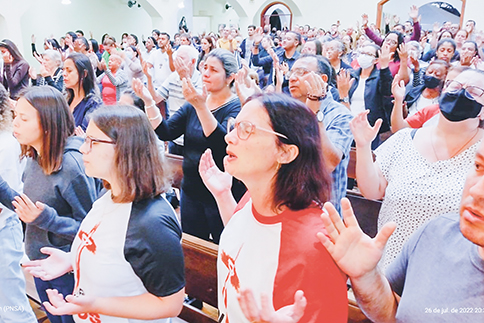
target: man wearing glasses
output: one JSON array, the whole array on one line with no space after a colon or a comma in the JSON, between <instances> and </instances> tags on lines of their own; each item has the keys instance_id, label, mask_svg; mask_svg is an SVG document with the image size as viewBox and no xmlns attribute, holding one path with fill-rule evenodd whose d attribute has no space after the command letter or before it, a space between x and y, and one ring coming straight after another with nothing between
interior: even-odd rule
<instances>
[{"instance_id":1,"label":"man wearing glasses","mask_svg":"<svg viewBox=\"0 0 484 323\"><path fill-rule=\"evenodd\" d=\"M312 55L302 55L294 64L291 70L287 73L286 77L289 81L289 89L292 97L299 100L307 105L316 115L320 125L320 130L322 145L323 155L328 168L332 171L332 178L333 182L332 186L331 201L339 211L339 201L346 195L347 183L347 168L349 160L349 154L353 137L349 127L349 123L352 118L351 112L343 105L332 98L338 95L337 91L333 91L327 84L332 72L331 66L328 60L322 56Z\"/></svg>"}]
</instances>

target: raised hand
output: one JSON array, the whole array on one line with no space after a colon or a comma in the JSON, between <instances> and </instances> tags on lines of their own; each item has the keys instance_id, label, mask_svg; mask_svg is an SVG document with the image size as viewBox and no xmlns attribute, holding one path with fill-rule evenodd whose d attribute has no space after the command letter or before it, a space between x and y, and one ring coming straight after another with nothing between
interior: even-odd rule
<instances>
[{"instance_id":1,"label":"raised hand","mask_svg":"<svg viewBox=\"0 0 484 323\"><path fill-rule=\"evenodd\" d=\"M249 289L242 289L238 296L239 304L246 318L253 323L296 323L303 317L307 302L303 292L300 290L295 292L294 299L294 304L286 306L277 311L276 312L267 295L261 293L261 308L259 309L252 291Z\"/></svg>"},{"instance_id":2,"label":"raised hand","mask_svg":"<svg viewBox=\"0 0 484 323\"><path fill-rule=\"evenodd\" d=\"M438 22L434 22L433 27L433 33L438 33L440 30L440 23Z\"/></svg>"},{"instance_id":3,"label":"raised hand","mask_svg":"<svg viewBox=\"0 0 484 323\"><path fill-rule=\"evenodd\" d=\"M362 17L362 22L361 24L363 28L367 28L368 24L368 16L367 14L363 14L361 17Z\"/></svg>"},{"instance_id":4,"label":"raised hand","mask_svg":"<svg viewBox=\"0 0 484 323\"><path fill-rule=\"evenodd\" d=\"M39 250L44 254L49 255L49 257L41 260L30 261L22 263L22 267L23 267L31 274L35 277L37 277L45 281L48 281L59 277L72 270L72 266L69 253L63 251L55 248L44 247Z\"/></svg>"},{"instance_id":5,"label":"raised hand","mask_svg":"<svg viewBox=\"0 0 484 323\"><path fill-rule=\"evenodd\" d=\"M478 55L471 60L471 65L475 66L475 68L480 70L483 71L484 71L484 63L480 57L479 59Z\"/></svg>"},{"instance_id":6,"label":"raised hand","mask_svg":"<svg viewBox=\"0 0 484 323\"><path fill-rule=\"evenodd\" d=\"M396 228L396 224L392 222L385 224L373 240L364 233L359 226L348 198L343 198L341 201L343 220L340 217L333 205L328 201L324 206L327 212L323 213L321 217L328 233L317 233L318 237L340 269L344 272L351 278L359 278L375 269L382 256L387 241Z\"/></svg>"},{"instance_id":7,"label":"raised hand","mask_svg":"<svg viewBox=\"0 0 484 323\"><path fill-rule=\"evenodd\" d=\"M202 155L200 159L199 168L199 173L207 189L211 192L214 197L219 196L225 193L230 193L232 185L232 177L228 172L223 172L219 169L215 163L210 149L207 149Z\"/></svg>"},{"instance_id":8,"label":"raised hand","mask_svg":"<svg viewBox=\"0 0 484 323\"><path fill-rule=\"evenodd\" d=\"M29 70L29 75L31 79L36 80L37 78L37 72L35 68L34 67L30 67Z\"/></svg>"},{"instance_id":9,"label":"raised hand","mask_svg":"<svg viewBox=\"0 0 484 323\"><path fill-rule=\"evenodd\" d=\"M244 104L248 97L256 93L260 93L261 91L257 85L254 80L250 79L247 75L248 75L249 69L245 64L242 68L237 72L235 78L235 87L237 95L242 104Z\"/></svg>"},{"instance_id":10,"label":"raised hand","mask_svg":"<svg viewBox=\"0 0 484 323\"><path fill-rule=\"evenodd\" d=\"M382 69L387 68L389 65L389 63L392 59L394 55L394 52L391 52L389 46L385 44L384 44L379 52L379 58L378 58L381 70Z\"/></svg>"},{"instance_id":11,"label":"raised hand","mask_svg":"<svg viewBox=\"0 0 484 323\"><path fill-rule=\"evenodd\" d=\"M350 128L353 134L355 142L357 147L362 147L370 146L371 143L375 138L378 133L380 127L382 123L382 119L378 119L373 127L371 127L367 119L367 115L369 112L369 110L365 110L357 115L350 123Z\"/></svg>"},{"instance_id":12,"label":"raised hand","mask_svg":"<svg viewBox=\"0 0 484 323\"><path fill-rule=\"evenodd\" d=\"M397 52L401 61L405 61L405 63L408 59L408 51L407 51L405 43L401 43L397 48Z\"/></svg>"},{"instance_id":13,"label":"raised hand","mask_svg":"<svg viewBox=\"0 0 484 323\"><path fill-rule=\"evenodd\" d=\"M132 82L132 88L136 95L140 97L145 103L149 105L152 104L153 99L147 88L144 86L140 79L136 78L134 78Z\"/></svg>"},{"instance_id":14,"label":"raised hand","mask_svg":"<svg viewBox=\"0 0 484 323\"><path fill-rule=\"evenodd\" d=\"M409 16L415 23L418 19L419 15L419 10L417 6L416 5L412 5L410 8Z\"/></svg>"},{"instance_id":15,"label":"raised hand","mask_svg":"<svg viewBox=\"0 0 484 323\"><path fill-rule=\"evenodd\" d=\"M15 211L20 219L26 223L29 223L35 220L41 213L44 209L45 205L38 201L34 204L27 195L23 194L19 196L15 196L15 200L11 203L15 207Z\"/></svg>"},{"instance_id":16,"label":"raised hand","mask_svg":"<svg viewBox=\"0 0 484 323\"><path fill-rule=\"evenodd\" d=\"M355 79L351 77L351 73L350 72L343 69L343 70L340 71L339 75L336 76L337 82L337 88L340 94L340 97L346 97L349 95L349 91L355 80Z\"/></svg>"},{"instance_id":17,"label":"raised hand","mask_svg":"<svg viewBox=\"0 0 484 323\"><path fill-rule=\"evenodd\" d=\"M391 19L390 15L385 15L384 17L385 25L389 25L391 21Z\"/></svg>"},{"instance_id":18,"label":"raised hand","mask_svg":"<svg viewBox=\"0 0 484 323\"><path fill-rule=\"evenodd\" d=\"M404 79L402 81L398 75L396 75L392 83L392 93L394 97L395 101L400 102L400 103L404 101L406 91Z\"/></svg>"},{"instance_id":19,"label":"raised hand","mask_svg":"<svg viewBox=\"0 0 484 323\"><path fill-rule=\"evenodd\" d=\"M261 41L263 37L263 29L262 27L257 27L253 36L253 39L255 44L259 44Z\"/></svg>"},{"instance_id":20,"label":"raised hand","mask_svg":"<svg viewBox=\"0 0 484 323\"><path fill-rule=\"evenodd\" d=\"M185 79L190 79L191 77L189 68L185 63L180 57L177 57L174 61L175 70L178 74L180 78L180 79L187 78Z\"/></svg>"},{"instance_id":21,"label":"raised hand","mask_svg":"<svg viewBox=\"0 0 484 323\"><path fill-rule=\"evenodd\" d=\"M207 92L205 86L203 87L203 91L201 95L195 88L192 83L190 79L184 78L182 80L182 91L183 95L187 101L188 102L196 109L200 109L205 107L205 105L207 97Z\"/></svg>"},{"instance_id":22,"label":"raised hand","mask_svg":"<svg viewBox=\"0 0 484 323\"><path fill-rule=\"evenodd\" d=\"M149 69L153 67L153 65L146 61L144 61L140 64L142 65L142 70L145 75L150 78L151 78L151 76L149 72Z\"/></svg>"},{"instance_id":23,"label":"raised hand","mask_svg":"<svg viewBox=\"0 0 484 323\"><path fill-rule=\"evenodd\" d=\"M49 302L44 302L43 304L46 310L55 315L71 315L75 314L88 313L92 312L95 302L95 298L82 295L75 296L69 295L64 299L63 295L54 289L47 289L46 292L49 298Z\"/></svg>"},{"instance_id":24,"label":"raised hand","mask_svg":"<svg viewBox=\"0 0 484 323\"><path fill-rule=\"evenodd\" d=\"M323 98L327 95L326 94L327 85L320 76L313 72L310 72L304 81L305 85L308 90L307 94L306 105L316 114L320 108L320 103L318 99Z\"/></svg>"}]
</instances>

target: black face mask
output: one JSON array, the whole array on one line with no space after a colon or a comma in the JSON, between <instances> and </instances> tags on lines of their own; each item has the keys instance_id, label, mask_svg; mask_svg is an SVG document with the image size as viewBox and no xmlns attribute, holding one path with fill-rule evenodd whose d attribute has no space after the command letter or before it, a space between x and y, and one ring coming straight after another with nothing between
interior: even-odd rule
<instances>
[{"instance_id":1,"label":"black face mask","mask_svg":"<svg viewBox=\"0 0 484 323\"><path fill-rule=\"evenodd\" d=\"M430 75L426 75L426 73L423 77L424 84L426 88L433 89L438 87L442 84L442 80Z\"/></svg>"},{"instance_id":2,"label":"black face mask","mask_svg":"<svg viewBox=\"0 0 484 323\"><path fill-rule=\"evenodd\" d=\"M439 101L440 109L445 118L451 121L456 122L461 121L472 118L476 118L479 114L481 110L483 105L477 102L473 99L469 97L464 88L457 92L446 92L442 94Z\"/></svg>"}]
</instances>

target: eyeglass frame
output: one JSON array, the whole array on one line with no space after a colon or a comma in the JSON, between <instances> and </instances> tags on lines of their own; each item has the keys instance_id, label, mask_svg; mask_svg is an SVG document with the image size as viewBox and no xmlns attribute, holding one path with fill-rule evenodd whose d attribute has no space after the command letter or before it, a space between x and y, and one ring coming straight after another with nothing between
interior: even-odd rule
<instances>
[{"instance_id":1,"label":"eyeglass frame","mask_svg":"<svg viewBox=\"0 0 484 323\"><path fill-rule=\"evenodd\" d=\"M286 135L267 129L260 127L248 121L241 121L237 122L236 123L235 118L231 117L227 120L227 134L228 134L234 130L236 130L237 137L241 140L248 140L253 133L254 133L256 129L269 133L273 134L284 139L289 140L289 139ZM251 130L248 135L247 138L242 138L240 135L238 130L241 123L244 123L250 125Z\"/></svg>"},{"instance_id":2,"label":"eyeglass frame","mask_svg":"<svg viewBox=\"0 0 484 323\"><path fill-rule=\"evenodd\" d=\"M96 138L90 136L86 136L84 139L84 143L88 144L89 150L86 152L89 153L92 151L92 146L93 142L98 143L102 143L116 145L116 142L114 141L105 140Z\"/></svg>"},{"instance_id":3,"label":"eyeglass frame","mask_svg":"<svg viewBox=\"0 0 484 323\"><path fill-rule=\"evenodd\" d=\"M449 91L450 93L454 93L460 91L461 89L465 89L466 93L472 97L474 99L478 97L482 97L484 94L484 89L481 88L476 86L469 86L463 87L465 86L461 83L455 80L448 80L445 82L445 86L444 89L448 89L448 88L451 83L455 83L459 84L460 88L455 90ZM480 95L478 95L474 96L472 93L467 90L469 88L473 88L482 91Z\"/></svg>"},{"instance_id":4,"label":"eyeglass frame","mask_svg":"<svg viewBox=\"0 0 484 323\"><path fill-rule=\"evenodd\" d=\"M320 73L316 72L313 71L303 67L294 68L297 70L302 70L305 72L301 75L297 75L301 73L296 73L293 68L286 73L286 79L288 79L294 74L297 78L302 77L312 72L313 72L318 75L320 75Z\"/></svg>"}]
</instances>

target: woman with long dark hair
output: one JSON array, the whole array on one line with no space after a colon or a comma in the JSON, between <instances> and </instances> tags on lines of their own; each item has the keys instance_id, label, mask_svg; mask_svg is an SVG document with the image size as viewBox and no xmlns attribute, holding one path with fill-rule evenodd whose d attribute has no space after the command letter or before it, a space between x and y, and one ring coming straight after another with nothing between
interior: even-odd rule
<instances>
[{"instance_id":1,"label":"woman with long dark hair","mask_svg":"<svg viewBox=\"0 0 484 323\"><path fill-rule=\"evenodd\" d=\"M105 106L94 112L88 126L84 143L80 148L87 174L103 180L107 192L95 202L92 209L82 222L71 249L70 253L52 248L41 249L52 256L46 259L22 264L33 274L47 281L74 269L75 286L66 294L56 290L48 290L49 302L43 303L48 311L57 315L74 314L76 322L132 322L142 320L159 323L168 321L162 319L177 316L181 310L184 298L184 267L181 243L181 230L174 210L162 195L169 186L169 172L157 145L157 139L145 114L137 108L129 106Z\"/></svg>"},{"instance_id":2,"label":"woman with long dark hair","mask_svg":"<svg viewBox=\"0 0 484 323\"><path fill-rule=\"evenodd\" d=\"M98 91L96 85L96 80L93 68L89 58L86 55L78 53L71 53L64 62L64 82L67 94L67 101L74 117L76 127L81 127L84 131L87 127L89 119L89 114L102 104L102 101L98 95Z\"/></svg>"},{"instance_id":3,"label":"woman with long dark hair","mask_svg":"<svg viewBox=\"0 0 484 323\"><path fill-rule=\"evenodd\" d=\"M0 51L2 55L4 65L3 72L0 76L0 81L9 92L12 99L17 100L20 92L29 85L29 64L23 57L15 44L11 41L7 39L3 39L0 43Z\"/></svg>"},{"instance_id":4,"label":"woman with long dark hair","mask_svg":"<svg viewBox=\"0 0 484 323\"><path fill-rule=\"evenodd\" d=\"M292 98L275 94L260 94L249 99L236 119L230 119L227 126L227 155L224 159L225 174L214 163L209 150L202 156L199 169L202 179L216 199L225 227L219 245L218 273L219 309L224 322L347 322L347 310L346 277L340 271L325 248L318 247L316 233L324 228L320 218L323 203L330 199L331 180L322 155L318 122L314 114L307 106ZM247 192L237 205L230 191L233 175L247 186ZM263 309L275 309L262 320L256 300L261 300Z\"/></svg>"},{"instance_id":5,"label":"woman with long dark hair","mask_svg":"<svg viewBox=\"0 0 484 323\"><path fill-rule=\"evenodd\" d=\"M201 71L203 70L204 62L206 57L215 47L213 40L213 38L209 36L205 36L201 41L201 51L197 61L197 66L196 64L197 69Z\"/></svg>"},{"instance_id":6,"label":"woman with long dark hair","mask_svg":"<svg viewBox=\"0 0 484 323\"><path fill-rule=\"evenodd\" d=\"M26 255L32 260L42 259L47 256L40 249L44 247L53 247L68 251L82 221L98 196L94 180L86 176L79 149L82 143L80 138L74 136L74 120L64 97L56 88L48 87L32 87L20 96L15 109L16 116L13 122L13 133L22 147L22 156L27 157L27 164L23 175L24 185L23 194L19 194L0 177L0 202L6 207L16 212L21 220L26 223L25 242ZM58 289L62 294L71 293L74 285L74 278L72 274L67 273L51 281L35 278L36 289L42 302L48 300L46 289ZM50 322L55 323L73 322L71 316L58 317L48 314Z\"/></svg>"}]
</instances>

